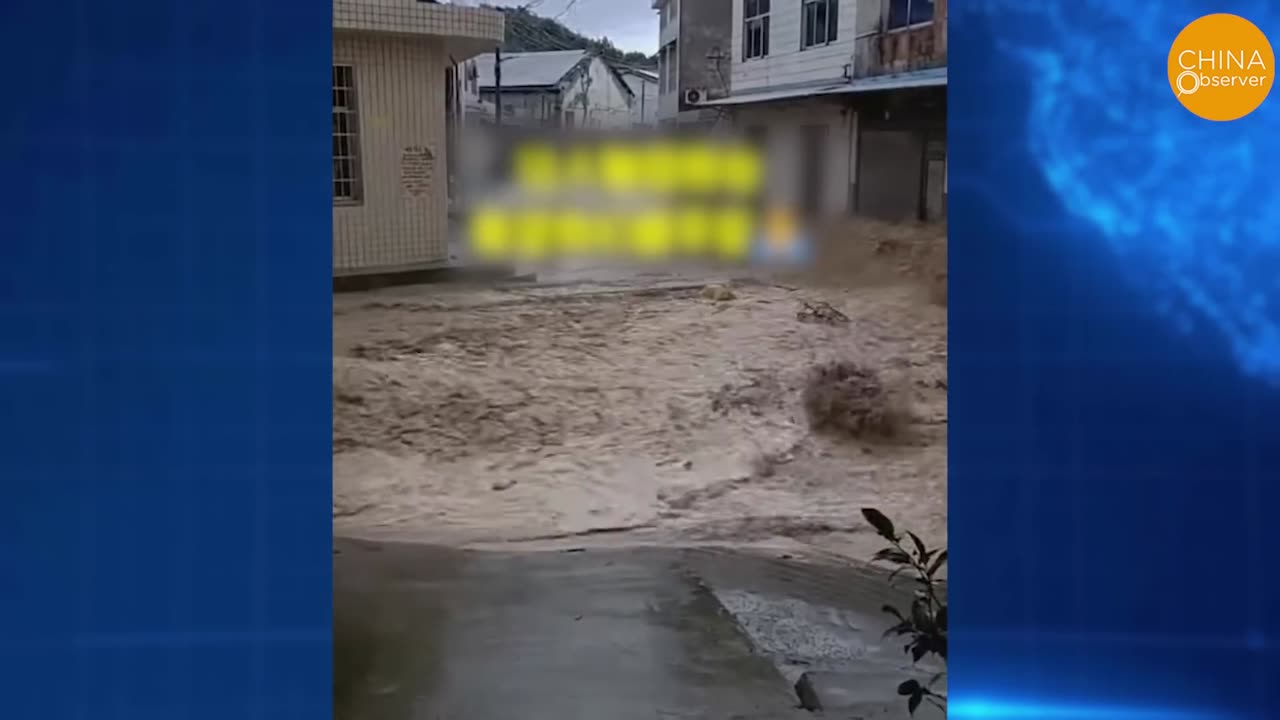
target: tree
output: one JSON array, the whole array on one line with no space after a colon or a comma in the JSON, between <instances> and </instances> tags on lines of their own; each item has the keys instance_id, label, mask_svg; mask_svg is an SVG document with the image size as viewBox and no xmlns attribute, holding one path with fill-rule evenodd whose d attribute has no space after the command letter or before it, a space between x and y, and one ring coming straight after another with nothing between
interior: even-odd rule
<instances>
[{"instance_id":1,"label":"tree","mask_svg":"<svg viewBox=\"0 0 1280 720\"><path fill-rule=\"evenodd\" d=\"M505 34L503 50L509 52L531 52L574 49L592 50L608 62L645 68L655 68L657 64L657 55L649 56L641 52L622 52L607 38L592 39L573 31L554 18L541 17L524 7L501 7L485 6L505 13Z\"/></svg>"}]
</instances>

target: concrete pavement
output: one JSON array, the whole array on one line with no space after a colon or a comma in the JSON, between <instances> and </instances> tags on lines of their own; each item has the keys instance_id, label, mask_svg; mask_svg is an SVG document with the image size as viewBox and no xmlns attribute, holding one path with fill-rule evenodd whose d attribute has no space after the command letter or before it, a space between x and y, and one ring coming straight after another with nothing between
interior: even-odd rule
<instances>
[{"instance_id":1,"label":"concrete pavement","mask_svg":"<svg viewBox=\"0 0 1280 720\"><path fill-rule=\"evenodd\" d=\"M782 720L813 717L799 708L793 685L800 671L819 670L853 678L854 702L842 713L827 712L826 717L905 717L905 707L892 690L907 672L900 648L880 645L886 621L877 608L894 596L876 575L847 569L819 568L729 552L648 548L512 553L474 552L419 546L340 540L335 543L335 717L340 719L417 720L653 720L657 719Z\"/></svg>"}]
</instances>

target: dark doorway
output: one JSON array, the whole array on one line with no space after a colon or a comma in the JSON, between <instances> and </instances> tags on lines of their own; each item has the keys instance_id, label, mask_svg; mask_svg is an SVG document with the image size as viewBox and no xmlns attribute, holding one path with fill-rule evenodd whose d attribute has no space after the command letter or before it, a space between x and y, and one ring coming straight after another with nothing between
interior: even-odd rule
<instances>
[{"instance_id":1,"label":"dark doorway","mask_svg":"<svg viewBox=\"0 0 1280 720\"><path fill-rule=\"evenodd\" d=\"M806 125L801 128L801 158L800 171L801 209L809 216L817 215L823 207L823 193L825 188L826 172L825 156L828 145L828 125Z\"/></svg>"},{"instance_id":2,"label":"dark doorway","mask_svg":"<svg viewBox=\"0 0 1280 720\"><path fill-rule=\"evenodd\" d=\"M858 214L892 222L920 220L924 148L922 136L910 130L866 129L860 133L858 160Z\"/></svg>"}]
</instances>

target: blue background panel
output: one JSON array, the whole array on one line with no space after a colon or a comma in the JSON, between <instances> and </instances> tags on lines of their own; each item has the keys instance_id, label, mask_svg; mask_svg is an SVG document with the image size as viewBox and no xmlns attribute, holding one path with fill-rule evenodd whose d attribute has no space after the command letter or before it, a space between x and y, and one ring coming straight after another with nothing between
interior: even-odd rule
<instances>
[{"instance_id":1,"label":"blue background panel","mask_svg":"<svg viewBox=\"0 0 1280 720\"><path fill-rule=\"evenodd\" d=\"M1235 12L1280 39L1280 9L1261 2L1173 2L1143 5L1084 2L954 2L950 22L950 376L951 714L963 718L1276 717L1280 671L1276 566L1280 540L1272 519L1280 497L1280 196L1272 190L1280 147L1280 96L1238 122L1217 124L1199 119L1178 105L1165 77L1168 49L1181 27L1207 12Z\"/></svg>"},{"instance_id":2,"label":"blue background panel","mask_svg":"<svg viewBox=\"0 0 1280 720\"><path fill-rule=\"evenodd\" d=\"M0 472L4 482L6 518L0 527L0 671L5 717L181 718L326 717L331 713L331 203L328 114L331 9L328 4L231 2L40 3L20 0L0 4L0 44L7 109L0 117L0 203L5 221L0 237Z\"/></svg>"}]
</instances>

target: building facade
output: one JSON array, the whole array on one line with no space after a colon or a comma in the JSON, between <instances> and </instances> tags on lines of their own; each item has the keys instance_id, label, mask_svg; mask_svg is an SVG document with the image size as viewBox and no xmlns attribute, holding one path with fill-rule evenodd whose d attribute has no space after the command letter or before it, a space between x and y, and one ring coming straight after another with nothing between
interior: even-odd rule
<instances>
[{"instance_id":1,"label":"building facade","mask_svg":"<svg viewBox=\"0 0 1280 720\"><path fill-rule=\"evenodd\" d=\"M771 174L775 192L811 214L835 215L858 214L889 220L942 220L945 216L946 0L732 0L733 53L729 96L702 103L729 113L734 126L761 140L776 171Z\"/></svg>"},{"instance_id":2,"label":"building facade","mask_svg":"<svg viewBox=\"0 0 1280 720\"><path fill-rule=\"evenodd\" d=\"M701 107L698 103L727 97L731 91L730 70L733 59L731 52L733 3L740 0L654 0L652 7L659 13L658 122L663 125L714 124L723 114L715 110Z\"/></svg>"},{"instance_id":3,"label":"building facade","mask_svg":"<svg viewBox=\"0 0 1280 720\"><path fill-rule=\"evenodd\" d=\"M495 71L496 55L489 53L474 58L478 68L480 99L493 105L505 124L541 127L590 128L626 128L631 126L634 94L622 75L600 57L585 50L505 53L501 56L501 78Z\"/></svg>"},{"instance_id":4,"label":"building facade","mask_svg":"<svg viewBox=\"0 0 1280 720\"><path fill-rule=\"evenodd\" d=\"M483 8L400 0L334 0L333 118L334 276L405 271L448 264L450 129L454 112L462 105L459 94L460 72L454 58L467 58L497 46L503 39L503 17L500 12Z\"/></svg>"},{"instance_id":5,"label":"building facade","mask_svg":"<svg viewBox=\"0 0 1280 720\"><path fill-rule=\"evenodd\" d=\"M659 98L658 93L658 74L640 68L618 67L619 72L631 90L633 95L631 112L632 126L637 127L649 127L657 125L657 119Z\"/></svg>"}]
</instances>

